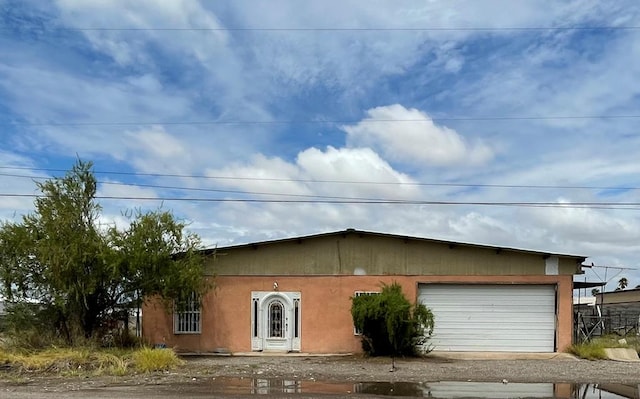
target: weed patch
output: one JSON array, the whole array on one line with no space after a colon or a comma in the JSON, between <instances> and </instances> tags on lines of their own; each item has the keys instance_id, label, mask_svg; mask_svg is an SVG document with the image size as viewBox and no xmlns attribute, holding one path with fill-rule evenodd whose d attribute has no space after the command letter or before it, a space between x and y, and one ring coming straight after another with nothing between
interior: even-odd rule
<instances>
[{"instance_id":1,"label":"weed patch","mask_svg":"<svg viewBox=\"0 0 640 399\"><path fill-rule=\"evenodd\" d=\"M596 343L589 342L574 344L570 347L568 351L576 356L584 359L593 360L606 359L606 355L604 349L606 347Z\"/></svg>"},{"instance_id":2,"label":"weed patch","mask_svg":"<svg viewBox=\"0 0 640 399\"><path fill-rule=\"evenodd\" d=\"M162 371L176 368L184 363L175 353L172 349L159 349L143 348L134 352L132 358L135 369L141 372Z\"/></svg>"},{"instance_id":3,"label":"weed patch","mask_svg":"<svg viewBox=\"0 0 640 399\"><path fill-rule=\"evenodd\" d=\"M21 373L52 373L64 376L93 375L109 375L120 376L140 372L160 371L174 368L184 363L171 349L157 349L143 348L132 350L115 349L117 350L85 348L52 348L36 351L25 351L0 349L0 363L5 369Z\"/></svg>"},{"instance_id":4,"label":"weed patch","mask_svg":"<svg viewBox=\"0 0 640 399\"><path fill-rule=\"evenodd\" d=\"M621 343L621 337L617 336L602 336L583 343L573 344L568 350L568 352L573 354L578 357L585 359L591 360L606 359L604 348L633 348L638 352L640 348L640 343L636 337L627 337Z\"/></svg>"}]
</instances>

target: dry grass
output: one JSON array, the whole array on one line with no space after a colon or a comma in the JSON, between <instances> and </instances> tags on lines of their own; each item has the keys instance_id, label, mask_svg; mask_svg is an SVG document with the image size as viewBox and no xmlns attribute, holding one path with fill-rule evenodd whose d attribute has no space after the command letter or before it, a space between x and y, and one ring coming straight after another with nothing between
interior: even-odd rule
<instances>
[{"instance_id":1,"label":"dry grass","mask_svg":"<svg viewBox=\"0 0 640 399\"><path fill-rule=\"evenodd\" d=\"M136 370L143 372L159 371L173 369L184 363L175 353L172 349L159 349L143 348L133 353L132 359Z\"/></svg>"},{"instance_id":2,"label":"dry grass","mask_svg":"<svg viewBox=\"0 0 640 399\"><path fill-rule=\"evenodd\" d=\"M640 352L640 340L636 337L625 337L625 342L621 342L621 337L613 335L605 336L595 338L590 341L582 343L574 344L569 348L569 352L581 358L591 360L606 359L604 348L634 348L635 350Z\"/></svg>"},{"instance_id":3,"label":"dry grass","mask_svg":"<svg viewBox=\"0 0 640 399\"><path fill-rule=\"evenodd\" d=\"M144 348L128 350L117 350L86 348L50 348L45 350L27 351L0 349L0 365L8 365L11 370L21 373L31 373L36 372L66 375L79 375L83 374L100 375L114 375L118 376L140 372L159 371L172 369L184 363L171 349L156 349Z\"/></svg>"},{"instance_id":4,"label":"dry grass","mask_svg":"<svg viewBox=\"0 0 640 399\"><path fill-rule=\"evenodd\" d=\"M569 347L568 351L576 356L585 359L592 360L607 359L604 349L606 346L596 342L590 341L591 342L580 343L574 344Z\"/></svg>"}]
</instances>

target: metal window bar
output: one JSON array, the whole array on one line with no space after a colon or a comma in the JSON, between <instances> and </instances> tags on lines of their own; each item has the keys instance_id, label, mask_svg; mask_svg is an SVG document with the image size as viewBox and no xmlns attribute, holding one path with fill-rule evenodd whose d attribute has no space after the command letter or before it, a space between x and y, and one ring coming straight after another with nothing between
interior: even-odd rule
<instances>
[{"instance_id":1,"label":"metal window bar","mask_svg":"<svg viewBox=\"0 0 640 399\"><path fill-rule=\"evenodd\" d=\"M378 291L357 291L354 293L354 297L360 297L358 296L369 295L367 296L374 295L378 295L381 293ZM361 331L354 326L354 335L362 335L362 331Z\"/></svg>"},{"instance_id":2,"label":"metal window bar","mask_svg":"<svg viewBox=\"0 0 640 399\"><path fill-rule=\"evenodd\" d=\"M192 293L188 298L183 309L176 313L176 333L200 333L201 327L201 315L199 299L195 293Z\"/></svg>"},{"instance_id":3,"label":"metal window bar","mask_svg":"<svg viewBox=\"0 0 640 399\"><path fill-rule=\"evenodd\" d=\"M284 338L284 332L283 317L284 309L283 305L279 301L275 301L269 305L269 337L276 338Z\"/></svg>"}]
</instances>

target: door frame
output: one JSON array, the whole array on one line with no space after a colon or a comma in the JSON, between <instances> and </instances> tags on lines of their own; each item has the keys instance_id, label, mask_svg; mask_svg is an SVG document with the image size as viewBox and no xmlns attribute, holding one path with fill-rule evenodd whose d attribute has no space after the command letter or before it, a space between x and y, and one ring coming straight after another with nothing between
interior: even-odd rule
<instances>
[{"instance_id":1,"label":"door frame","mask_svg":"<svg viewBox=\"0 0 640 399\"><path fill-rule=\"evenodd\" d=\"M258 291L252 291L251 306L251 347L252 351L278 351L285 352L300 351L301 345L301 296L300 292ZM283 338L271 338L268 333L269 325L269 306L277 300L283 305L283 318L282 322L284 326Z\"/></svg>"}]
</instances>

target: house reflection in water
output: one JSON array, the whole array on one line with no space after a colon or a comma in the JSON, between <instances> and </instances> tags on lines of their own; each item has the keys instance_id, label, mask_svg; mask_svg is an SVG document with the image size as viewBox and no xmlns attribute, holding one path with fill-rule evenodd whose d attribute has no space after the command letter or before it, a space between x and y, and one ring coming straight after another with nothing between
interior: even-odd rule
<instances>
[{"instance_id":1,"label":"house reflection in water","mask_svg":"<svg viewBox=\"0 0 640 399\"><path fill-rule=\"evenodd\" d=\"M403 396L433 398L560 398L583 399L612 399L623 398L640 399L640 389L638 385L613 384L582 384L560 383L520 383L464 382L445 381L441 382L419 383L408 383L368 382L356 384L353 392L376 395Z\"/></svg>"},{"instance_id":2,"label":"house reflection in water","mask_svg":"<svg viewBox=\"0 0 640 399\"><path fill-rule=\"evenodd\" d=\"M298 394L338 395L361 394L381 396L438 398L556 398L579 399L617 399L621 398L640 399L640 390L638 385L612 384L535 383L487 382L463 382L451 381L415 383L411 382L347 382L260 378L224 378L217 378L210 382L210 393L218 393L252 395L269 395L286 394L294 397Z\"/></svg>"}]
</instances>

